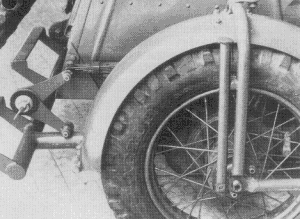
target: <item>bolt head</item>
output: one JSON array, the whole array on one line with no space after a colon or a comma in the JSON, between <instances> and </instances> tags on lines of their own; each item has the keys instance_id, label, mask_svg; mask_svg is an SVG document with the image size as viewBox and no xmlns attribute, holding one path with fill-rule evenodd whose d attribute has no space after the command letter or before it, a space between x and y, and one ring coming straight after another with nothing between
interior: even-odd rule
<instances>
[{"instance_id":1,"label":"bolt head","mask_svg":"<svg viewBox=\"0 0 300 219\"><path fill-rule=\"evenodd\" d=\"M69 70L65 70L67 71L62 72L62 76L65 81L70 81L71 79L72 72Z\"/></svg>"},{"instance_id":2,"label":"bolt head","mask_svg":"<svg viewBox=\"0 0 300 219\"><path fill-rule=\"evenodd\" d=\"M68 138L70 134L68 131L64 131L63 130L62 135L64 138Z\"/></svg>"},{"instance_id":3,"label":"bolt head","mask_svg":"<svg viewBox=\"0 0 300 219\"><path fill-rule=\"evenodd\" d=\"M233 180L232 185L232 190L235 192L241 192L242 190L242 183L238 180Z\"/></svg>"}]
</instances>

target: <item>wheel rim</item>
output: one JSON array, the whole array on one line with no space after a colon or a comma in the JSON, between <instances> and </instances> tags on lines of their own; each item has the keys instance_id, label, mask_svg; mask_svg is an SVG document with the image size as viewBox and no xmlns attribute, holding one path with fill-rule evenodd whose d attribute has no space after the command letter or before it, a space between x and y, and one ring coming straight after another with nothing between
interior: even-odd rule
<instances>
[{"instance_id":1,"label":"wheel rim","mask_svg":"<svg viewBox=\"0 0 300 219\"><path fill-rule=\"evenodd\" d=\"M161 124L153 136L146 154L145 171L145 177L148 191L152 200L161 213L167 218L273 218L287 209L297 197L298 193L284 192L242 193L236 200L227 192L223 198L214 191L214 186L216 168L217 116L218 90L213 90L197 96L187 101L172 112L167 117ZM245 168L246 175L257 179L274 178L296 178L295 176L300 174L300 159L296 156L300 154L300 148L296 148L300 145L299 110L289 102L275 94L262 90L252 89L248 104L250 109L247 124L247 136ZM229 149L227 169L230 176L233 139L234 116L230 116L230 131L228 135ZM231 91L231 105L235 107L235 91Z\"/></svg>"}]
</instances>

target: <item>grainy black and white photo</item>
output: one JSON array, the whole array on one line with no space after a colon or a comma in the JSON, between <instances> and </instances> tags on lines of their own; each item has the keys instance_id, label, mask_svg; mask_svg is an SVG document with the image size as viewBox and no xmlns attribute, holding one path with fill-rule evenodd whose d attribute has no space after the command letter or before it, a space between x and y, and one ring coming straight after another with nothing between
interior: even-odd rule
<instances>
[{"instance_id":1,"label":"grainy black and white photo","mask_svg":"<svg viewBox=\"0 0 300 219\"><path fill-rule=\"evenodd\" d=\"M0 204L0 218L11 219L215 219L300 219L300 0L0 0Z\"/></svg>"}]
</instances>

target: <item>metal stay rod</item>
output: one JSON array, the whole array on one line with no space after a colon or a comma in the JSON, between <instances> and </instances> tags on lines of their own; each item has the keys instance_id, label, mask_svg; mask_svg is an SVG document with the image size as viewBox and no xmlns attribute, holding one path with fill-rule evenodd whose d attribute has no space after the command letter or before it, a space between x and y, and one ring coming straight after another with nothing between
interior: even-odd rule
<instances>
[{"instance_id":1,"label":"metal stay rod","mask_svg":"<svg viewBox=\"0 0 300 219\"><path fill-rule=\"evenodd\" d=\"M239 54L238 61L238 75L236 103L235 129L234 142L233 166L232 171L233 176L243 176L244 161L245 155L246 129L247 125L248 91L249 79L250 57L250 44L249 27L248 20L246 12L241 3L234 3L231 5L233 14L236 18L237 42L238 50Z\"/></svg>"},{"instance_id":2,"label":"metal stay rod","mask_svg":"<svg viewBox=\"0 0 300 219\"><path fill-rule=\"evenodd\" d=\"M66 139L58 132L42 132L40 133L35 133L36 143L37 141L37 148L35 149L74 149L80 144L83 139L83 135L81 133L77 132L74 133L71 138L67 139Z\"/></svg>"},{"instance_id":3,"label":"metal stay rod","mask_svg":"<svg viewBox=\"0 0 300 219\"><path fill-rule=\"evenodd\" d=\"M253 178L249 178L244 182L246 183L245 190L249 192L269 192L274 191L272 192L285 191L300 191L300 179L275 179L261 180L257 180Z\"/></svg>"},{"instance_id":4,"label":"metal stay rod","mask_svg":"<svg viewBox=\"0 0 300 219\"><path fill-rule=\"evenodd\" d=\"M231 45L230 45L233 41L230 39L220 39L220 62L219 93L219 102L218 125L218 152L217 167L216 190L222 193L225 189L227 165L227 161L228 129L228 123L229 101L230 79L230 59Z\"/></svg>"}]
</instances>

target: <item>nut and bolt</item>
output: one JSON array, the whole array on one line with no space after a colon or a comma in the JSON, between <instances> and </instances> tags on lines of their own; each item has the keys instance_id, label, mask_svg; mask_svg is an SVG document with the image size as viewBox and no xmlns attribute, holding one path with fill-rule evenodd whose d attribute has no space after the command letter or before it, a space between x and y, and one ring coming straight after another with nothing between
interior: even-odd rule
<instances>
[{"instance_id":1,"label":"nut and bolt","mask_svg":"<svg viewBox=\"0 0 300 219\"><path fill-rule=\"evenodd\" d=\"M254 173L255 175L256 169L254 165L250 165L249 168L249 173L253 175Z\"/></svg>"},{"instance_id":2,"label":"nut and bolt","mask_svg":"<svg viewBox=\"0 0 300 219\"><path fill-rule=\"evenodd\" d=\"M74 127L72 123L68 124L65 124L61 130L61 133L63 137L67 139L68 138L72 137L74 129Z\"/></svg>"},{"instance_id":3,"label":"nut and bolt","mask_svg":"<svg viewBox=\"0 0 300 219\"><path fill-rule=\"evenodd\" d=\"M238 193L242 191L242 183L238 180L233 180L232 185L232 191L236 193Z\"/></svg>"},{"instance_id":4,"label":"nut and bolt","mask_svg":"<svg viewBox=\"0 0 300 219\"><path fill-rule=\"evenodd\" d=\"M62 72L62 76L65 82L66 81L70 81L71 79L72 72L70 70L66 70Z\"/></svg>"}]
</instances>

